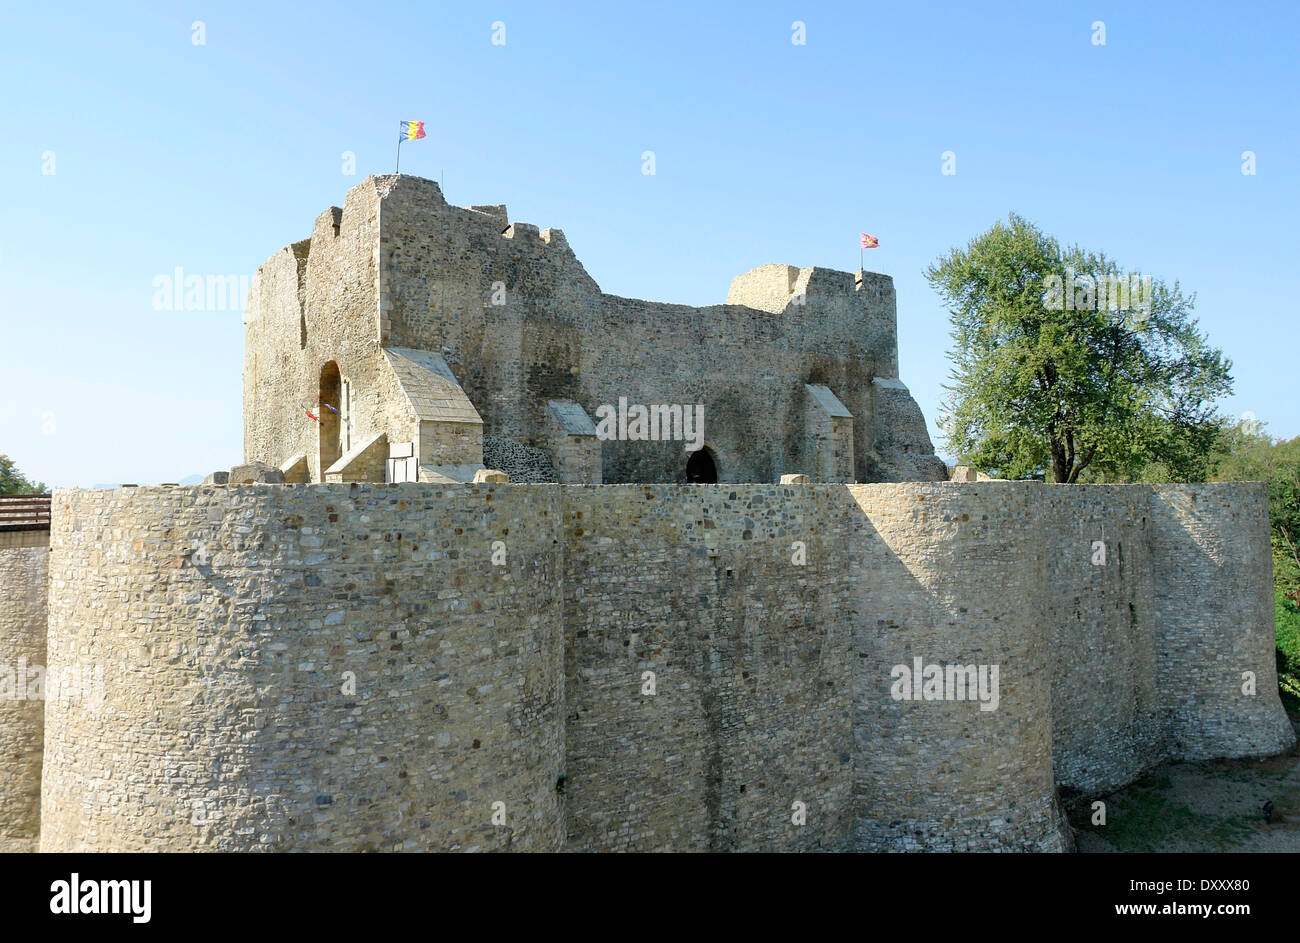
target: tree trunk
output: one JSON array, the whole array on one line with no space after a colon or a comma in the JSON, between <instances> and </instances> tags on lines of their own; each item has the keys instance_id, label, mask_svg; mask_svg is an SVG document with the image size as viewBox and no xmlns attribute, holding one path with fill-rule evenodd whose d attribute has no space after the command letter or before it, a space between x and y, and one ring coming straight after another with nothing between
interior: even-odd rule
<instances>
[{"instance_id":1,"label":"tree trunk","mask_svg":"<svg viewBox=\"0 0 1300 943\"><path fill-rule=\"evenodd\" d=\"M1070 472L1070 463L1067 458L1065 448L1061 440L1053 439L1050 444L1052 461L1053 475L1055 483L1068 483Z\"/></svg>"}]
</instances>

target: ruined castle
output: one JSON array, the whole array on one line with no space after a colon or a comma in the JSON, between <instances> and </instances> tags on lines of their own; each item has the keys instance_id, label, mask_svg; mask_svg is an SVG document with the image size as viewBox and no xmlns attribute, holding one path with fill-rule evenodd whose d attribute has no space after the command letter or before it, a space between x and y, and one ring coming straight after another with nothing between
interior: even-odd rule
<instances>
[{"instance_id":1,"label":"ruined castle","mask_svg":"<svg viewBox=\"0 0 1300 943\"><path fill-rule=\"evenodd\" d=\"M438 851L443 850L1069 850L1061 791L1106 792L1163 760L1272 755L1295 743L1276 692L1267 501L1263 485L1059 486L1028 482L950 482L898 372L893 283L885 276L768 264L734 279L726 304L698 309L604 295L558 232L510 221L504 206L450 207L427 179L372 176L257 271L246 311L244 418L246 466L199 486L55 491L47 518L0 519L0 850Z\"/></svg>"},{"instance_id":2,"label":"ruined castle","mask_svg":"<svg viewBox=\"0 0 1300 943\"><path fill-rule=\"evenodd\" d=\"M888 276L768 264L734 279L725 305L696 308L605 295L581 265L561 231L508 220L506 206L450 207L434 182L406 175L369 177L317 218L310 238L285 248L265 262L254 278L248 309L244 380L245 457L284 466L288 481L468 481L483 466L506 471L514 482L665 483L686 481L692 459L700 481L773 482L790 472L829 482L945 480L945 467L933 451L920 410L898 377L894 288ZM703 442L633 429L612 438L598 438L595 410L622 402L638 407L702 406Z\"/></svg>"}]
</instances>

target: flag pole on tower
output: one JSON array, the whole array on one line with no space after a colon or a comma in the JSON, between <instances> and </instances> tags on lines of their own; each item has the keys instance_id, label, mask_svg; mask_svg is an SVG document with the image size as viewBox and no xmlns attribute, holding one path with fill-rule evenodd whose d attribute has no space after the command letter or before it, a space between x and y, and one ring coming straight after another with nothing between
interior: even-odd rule
<instances>
[{"instance_id":1,"label":"flag pole on tower","mask_svg":"<svg viewBox=\"0 0 1300 943\"><path fill-rule=\"evenodd\" d=\"M867 248L875 248L879 246L878 239L863 232L860 235L860 272L865 272L864 251Z\"/></svg>"},{"instance_id":2,"label":"flag pole on tower","mask_svg":"<svg viewBox=\"0 0 1300 943\"><path fill-rule=\"evenodd\" d=\"M400 173L400 148L403 141L408 140L420 139L426 137L424 122L408 121L401 121L399 125L399 136L397 144L397 157L395 173Z\"/></svg>"}]
</instances>

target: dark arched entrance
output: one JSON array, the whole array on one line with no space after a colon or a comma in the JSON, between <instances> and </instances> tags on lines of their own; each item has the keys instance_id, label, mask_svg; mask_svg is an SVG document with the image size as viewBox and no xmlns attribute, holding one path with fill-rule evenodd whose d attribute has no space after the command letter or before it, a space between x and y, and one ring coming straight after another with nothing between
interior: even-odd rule
<instances>
[{"instance_id":1,"label":"dark arched entrance","mask_svg":"<svg viewBox=\"0 0 1300 943\"><path fill-rule=\"evenodd\" d=\"M716 465L707 448L700 448L691 454L687 462L686 479L688 483L718 483L718 474Z\"/></svg>"},{"instance_id":2,"label":"dark arched entrance","mask_svg":"<svg viewBox=\"0 0 1300 943\"><path fill-rule=\"evenodd\" d=\"M319 386L319 396L315 411L318 415L319 481L325 481L325 471L343 455L339 412L334 411L341 408L341 379L339 367L336 362L330 361L322 368Z\"/></svg>"}]
</instances>

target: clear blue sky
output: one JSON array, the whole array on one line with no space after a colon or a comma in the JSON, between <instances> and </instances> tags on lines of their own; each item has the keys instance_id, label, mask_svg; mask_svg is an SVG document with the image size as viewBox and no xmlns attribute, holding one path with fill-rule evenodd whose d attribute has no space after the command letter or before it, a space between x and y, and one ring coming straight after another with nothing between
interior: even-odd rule
<instances>
[{"instance_id":1,"label":"clear blue sky","mask_svg":"<svg viewBox=\"0 0 1300 943\"><path fill-rule=\"evenodd\" d=\"M242 321L239 312L154 311L152 279L181 267L188 273L249 275L277 248L308 235L313 218L371 172L392 172L397 121L426 120L430 137L403 147L402 171L444 180L451 203L507 203L512 219L561 228L595 280L609 293L699 305L724 301L731 277L767 261L855 270L861 229L880 237L866 267L892 275L897 285L901 372L938 437L934 423L948 373L948 317L921 274L927 263L1016 210L1068 244L1076 242L1196 292L1201 325L1235 362L1236 393L1223 410L1255 413L1275 436L1298 436L1295 226L1300 208L1299 4L821 3L712 4L382 3L17 4L7 7L0 37L0 170L6 183L0 246L0 447L29 475L56 486L173 481L241 460ZM1257 153L1257 175L1241 174L1242 151ZM641 174L642 151L656 152L657 175ZM945 150L956 152L956 176L939 173ZM806 22L806 46L791 43L793 21ZM356 153L356 176L343 175L343 151ZM491 44L496 20L506 23L505 46ZM1095 20L1104 21L1106 45L1092 44ZM192 43L194 21L203 21L206 44ZM55 174L41 173L52 151Z\"/></svg>"}]
</instances>

